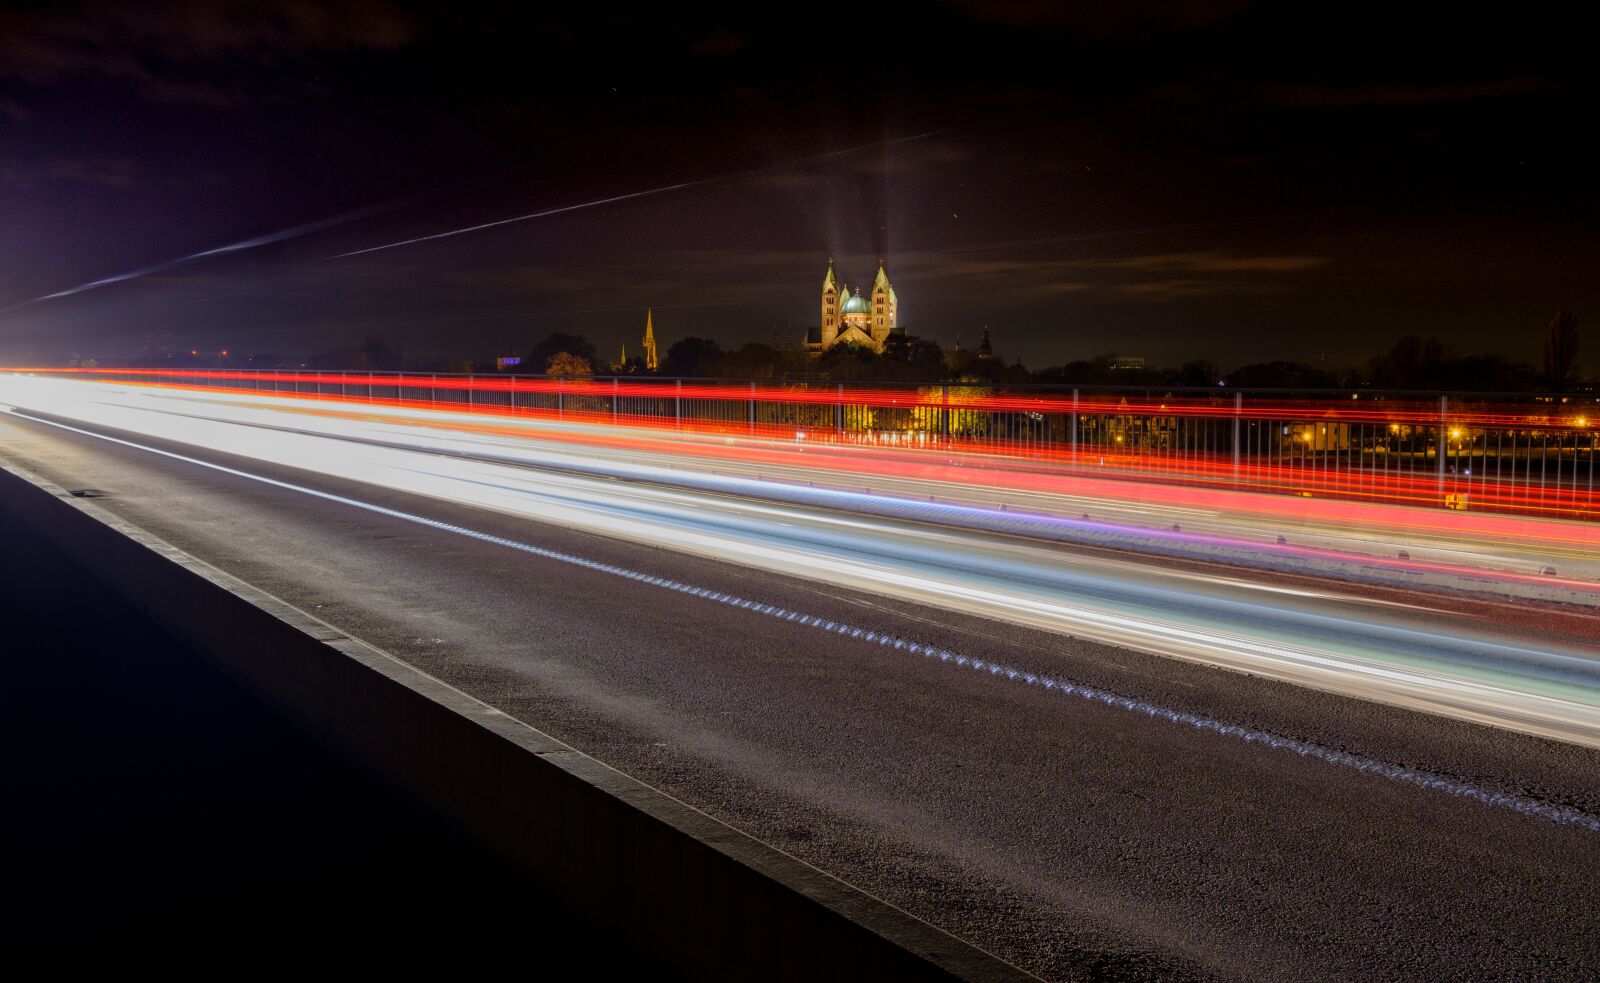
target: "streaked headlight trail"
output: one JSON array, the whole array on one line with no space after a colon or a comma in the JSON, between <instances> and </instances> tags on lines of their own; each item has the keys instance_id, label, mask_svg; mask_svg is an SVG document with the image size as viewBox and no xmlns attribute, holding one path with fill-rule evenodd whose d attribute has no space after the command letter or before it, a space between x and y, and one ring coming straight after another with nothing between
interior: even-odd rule
<instances>
[{"instance_id":1,"label":"streaked headlight trail","mask_svg":"<svg viewBox=\"0 0 1600 983\"><path fill-rule=\"evenodd\" d=\"M1600 745L1600 664L1591 651L1556 641L1535 645L1501 636L1490 626L1328 590L1283 590L1279 585L1197 574L934 522L909 501L818 492L794 482L677 472L653 462L597 461L572 442L541 443L536 429L523 438L452 431L443 413L430 425L413 411L403 420L322 411L313 403L8 376L0 385L0 401L33 418L166 441L737 563L746 566L1139 650L1265 675L1324 689L1592 745ZM604 462L603 474L583 471Z\"/></svg>"},{"instance_id":2,"label":"streaked headlight trail","mask_svg":"<svg viewBox=\"0 0 1600 983\"><path fill-rule=\"evenodd\" d=\"M1166 707L1047 675L969 656L944 648L754 600L553 550L298 485L54 422L39 420L56 427L355 508L373 512L672 591L714 603L832 633L1020 685L1030 686L1152 717L1208 733L1298 755L1302 757L1593 832L1600 832L1600 818L1539 800L1485 789L1444 776Z\"/></svg>"}]
</instances>

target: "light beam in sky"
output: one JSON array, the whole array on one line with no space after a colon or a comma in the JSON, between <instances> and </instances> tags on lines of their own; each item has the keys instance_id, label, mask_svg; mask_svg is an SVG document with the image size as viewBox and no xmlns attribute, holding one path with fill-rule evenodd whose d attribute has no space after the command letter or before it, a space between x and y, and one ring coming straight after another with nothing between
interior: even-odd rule
<instances>
[{"instance_id":1,"label":"light beam in sky","mask_svg":"<svg viewBox=\"0 0 1600 983\"><path fill-rule=\"evenodd\" d=\"M507 225L671 192L750 176L784 168L873 149L921 140L944 131L935 130L829 152L769 166L670 184L659 187L554 207L534 212L337 254L328 259L342 259L476 232Z\"/></svg>"}]
</instances>

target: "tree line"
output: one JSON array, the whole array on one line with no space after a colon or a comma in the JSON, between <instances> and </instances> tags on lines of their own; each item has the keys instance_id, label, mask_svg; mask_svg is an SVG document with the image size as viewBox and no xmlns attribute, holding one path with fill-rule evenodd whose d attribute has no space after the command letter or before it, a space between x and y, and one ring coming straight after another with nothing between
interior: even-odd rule
<instances>
[{"instance_id":1,"label":"tree line","mask_svg":"<svg viewBox=\"0 0 1600 983\"><path fill-rule=\"evenodd\" d=\"M890 336L882 352L850 344L836 345L821 354L752 342L730 350L711 339L691 335L671 343L653 374L637 356L622 364L600 362L594 345L581 335L552 331L527 351L510 371L571 377L618 374L686 378L909 383L976 382L995 384L1044 383L1067 385L1197 388L1224 386L1233 388L1443 390L1490 392L1569 391L1593 386L1578 374L1578 318L1568 311L1559 311L1545 328L1542 366L1491 353L1461 354L1436 337L1405 336L1361 366L1342 368L1283 360L1247 364L1225 372L1208 360L1192 360L1176 366L1126 368L1111 354L1036 370L958 345L948 350L930 339L901 335ZM386 371L497 372L497 360L411 355L382 337L369 336L359 346L323 351L301 363L306 368ZM262 355L243 360L261 367L290 367L276 356Z\"/></svg>"}]
</instances>

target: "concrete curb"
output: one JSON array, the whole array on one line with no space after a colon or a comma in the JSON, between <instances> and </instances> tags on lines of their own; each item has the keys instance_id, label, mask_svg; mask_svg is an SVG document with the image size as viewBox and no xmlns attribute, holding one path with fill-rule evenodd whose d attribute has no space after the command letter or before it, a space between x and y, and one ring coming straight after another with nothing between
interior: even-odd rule
<instances>
[{"instance_id":1,"label":"concrete curb","mask_svg":"<svg viewBox=\"0 0 1600 983\"><path fill-rule=\"evenodd\" d=\"M200 561L90 502L0 459L0 506L42 534L69 559L201 654L241 679L319 737L373 765L460 822L525 871L551 898L616 931L642 951L702 979L808 980L825 979L1020 981L1035 977L599 762L277 599Z\"/></svg>"}]
</instances>

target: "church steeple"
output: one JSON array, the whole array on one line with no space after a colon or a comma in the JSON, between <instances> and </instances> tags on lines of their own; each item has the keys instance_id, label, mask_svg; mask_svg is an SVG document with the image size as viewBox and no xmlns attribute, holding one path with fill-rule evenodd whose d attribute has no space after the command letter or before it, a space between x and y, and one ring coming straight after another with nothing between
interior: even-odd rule
<instances>
[{"instance_id":1,"label":"church steeple","mask_svg":"<svg viewBox=\"0 0 1600 983\"><path fill-rule=\"evenodd\" d=\"M647 309L647 322L643 342L645 370L650 371L656 371L658 367L657 347L653 332L653 309Z\"/></svg>"},{"instance_id":2,"label":"church steeple","mask_svg":"<svg viewBox=\"0 0 1600 983\"><path fill-rule=\"evenodd\" d=\"M871 337L876 348L881 351L894 324L894 313L891 299L892 290L883 261L881 260L870 292L871 302Z\"/></svg>"}]
</instances>

